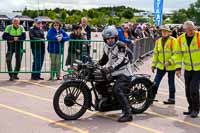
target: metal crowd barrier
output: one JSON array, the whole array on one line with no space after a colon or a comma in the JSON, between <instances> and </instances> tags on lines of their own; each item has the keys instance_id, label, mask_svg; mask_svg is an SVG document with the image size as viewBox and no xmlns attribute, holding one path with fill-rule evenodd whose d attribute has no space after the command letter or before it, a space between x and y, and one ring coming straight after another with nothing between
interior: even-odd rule
<instances>
[{"instance_id":1,"label":"metal crowd barrier","mask_svg":"<svg viewBox=\"0 0 200 133\"><path fill-rule=\"evenodd\" d=\"M91 40L90 41L84 40L68 40L70 41L64 43L64 47L63 48L59 47L60 51L64 51L59 53L61 56L61 62L60 66L62 71L66 72L70 72L69 67L73 65L75 59L79 59L84 61L85 59L84 57L88 55L88 51L87 46L91 46L89 48L89 54L92 58L94 60L99 60L103 54L103 48L105 44L103 41L99 41ZM35 73L39 71L32 71L33 55L30 43L33 42L40 42L42 41L40 40L35 41L31 40L27 40L23 41L23 48L19 51L23 54L22 56L21 67L19 73ZM146 39L141 39L137 41L133 48L133 51L135 56L134 63L150 52L151 52L154 46L154 40L150 38L144 38ZM0 40L0 73L16 73L13 71L8 71L6 60L6 54L8 49L7 45L7 41L3 40ZM51 66L50 55L47 50L48 40L43 40L42 42L44 42L45 46L44 57L44 61L42 66L41 73L53 73L53 71L51 71ZM14 70L16 64L15 59L16 54L14 54L12 58L12 67ZM36 51L36 55L37 53L39 51Z\"/></svg>"},{"instance_id":2,"label":"metal crowd barrier","mask_svg":"<svg viewBox=\"0 0 200 133\"><path fill-rule=\"evenodd\" d=\"M134 62L138 61L139 60L148 54L150 54L152 51L154 47L155 42L154 39L150 38L142 38L144 39L139 39L141 40L137 41L133 48L134 54L135 54L135 58Z\"/></svg>"},{"instance_id":3,"label":"metal crowd barrier","mask_svg":"<svg viewBox=\"0 0 200 133\"><path fill-rule=\"evenodd\" d=\"M12 50L15 51L13 55L9 54L7 56L10 56L10 59L12 56L12 69L14 69L16 65L16 63L20 63L18 62L16 62L15 57L16 55L17 57L16 52L19 51L21 55L22 53L21 66L19 73L34 73L34 71L32 71L33 54L32 54L30 42L40 42L42 41L40 40L24 40L23 43L23 48L20 48L20 51L17 47L17 45L13 44L13 46ZM8 48L7 41L3 40L0 40L0 73L6 73L11 72L13 71L8 71L6 60L7 58L6 59L6 53L8 53ZM45 52L43 67L41 72L44 73L50 73L49 61L49 56L47 50L47 40L42 40L45 44L45 49L44 54ZM38 52L37 50L36 53ZM41 49L40 47L39 49Z\"/></svg>"},{"instance_id":4,"label":"metal crowd barrier","mask_svg":"<svg viewBox=\"0 0 200 133\"><path fill-rule=\"evenodd\" d=\"M77 59L82 61L85 62L88 60L87 57L91 57L92 60L98 60L102 57L103 53L103 49L104 45L105 45L103 41L95 40L70 40L65 46L65 50L62 57L62 70L66 72L67 72L69 67L72 66L73 66L74 61Z\"/></svg>"}]
</instances>

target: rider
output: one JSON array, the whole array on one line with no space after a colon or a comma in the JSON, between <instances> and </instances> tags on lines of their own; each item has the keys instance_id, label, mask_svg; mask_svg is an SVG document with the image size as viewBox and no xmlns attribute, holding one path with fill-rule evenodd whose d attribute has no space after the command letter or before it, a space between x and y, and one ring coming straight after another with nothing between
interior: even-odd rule
<instances>
[{"instance_id":1,"label":"rider","mask_svg":"<svg viewBox=\"0 0 200 133\"><path fill-rule=\"evenodd\" d=\"M106 76L108 80L108 74L115 82L113 89L113 92L116 98L120 104L122 108L122 111L123 115L117 120L120 122L124 122L131 121L132 119L132 115L131 108L129 104L128 100L124 93L124 92L130 83L131 81L132 72L130 62L128 57L126 53L126 49L125 45L121 45L124 43L119 41L118 40L118 32L115 26L111 25L113 26L106 26L102 33L102 36L106 45L104 47L104 53L102 57L98 62L99 65L104 66L104 65L106 66L102 69L103 73L107 74ZM105 81L105 83L109 83L107 82Z\"/></svg>"}]
</instances>

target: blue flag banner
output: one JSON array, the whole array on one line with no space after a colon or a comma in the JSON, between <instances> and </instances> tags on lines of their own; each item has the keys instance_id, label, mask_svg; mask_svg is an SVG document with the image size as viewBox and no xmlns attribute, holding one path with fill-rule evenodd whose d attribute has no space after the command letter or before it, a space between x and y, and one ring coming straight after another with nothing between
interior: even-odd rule
<instances>
[{"instance_id":1,"label":"blue flag banner","mask_svg":"<svg viewBox=\"0 0 200 133\"><path fill-rule=\"evenodd\" d=\"M154 0L154 21L156 26L158 26L162 25L163 13L163 0Z\"/></svg>"}]
</instances>

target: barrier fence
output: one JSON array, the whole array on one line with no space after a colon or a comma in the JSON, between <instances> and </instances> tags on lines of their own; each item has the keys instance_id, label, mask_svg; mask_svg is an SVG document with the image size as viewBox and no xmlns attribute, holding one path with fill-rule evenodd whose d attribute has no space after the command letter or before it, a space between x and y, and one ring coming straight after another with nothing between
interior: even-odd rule
<instances>
[{"instance_id":1,"label":"barrier fence","mask_svg":"<svg viewBox=\"0 0 200 133\"><path fill-rule=\"evenodd\" d=\"M55 73L55 69L57 70L59 68L65 72L70 72L69 67L73 65L75 59L80 59L78 60L86 61L86 56L90 55L93 60L99 60L103 54L103 48L105 44L103 41L87 40L70 40L64 43L65 44L46 40L26 40L20 43L8 42L4 40L0 40L0 73L39 73L37 72L46 73ZM133 50L135 57L133 62L136 62L145 55L152 51L154 44L154 40L150 38L144 38L146 39L141 39L133 46ZM52 63L54 57L54 66L57 62L56 68L53 68ZM51 53L48 52L48 44L51 49ZM40 72L38 67L42 67ZM34 60L36 65L33 64Z\"/></svg>"}]
</instances>

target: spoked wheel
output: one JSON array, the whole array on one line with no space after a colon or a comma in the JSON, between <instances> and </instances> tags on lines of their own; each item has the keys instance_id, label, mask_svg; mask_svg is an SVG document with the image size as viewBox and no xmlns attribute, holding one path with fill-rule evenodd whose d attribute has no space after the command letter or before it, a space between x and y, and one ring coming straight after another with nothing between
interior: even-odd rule
<instances>
[{"instance_id":1,"label":"spoked wheel","mask_svg":"<svg viewBox=\"0 0 200 133\"><path fill-rule=\"evenodd\" d=\"M152 101L152 91L151 89L152 83L149 79L145 78L139 78L134 80L133 79L132 84L131 91L129 97L129 102L131 106L132 110L133 115L134 114L138 114L142 113L147 110L150 105L151 105Z\"/></svg>"},{"instance_id":2,"label":"spoked wheel","mask_svg":"<svg viewBox=\"0 0 200 133\"><path fill-rule=\"evenodd\" d=\"M53 103L54 109L57 114L57 115L66 120L74 120L80 118L86 111L89 108L90 104L90 96L86 88L80 85L82 83L75 83L71 84L67 83L65 83L59 87L55 94L53 99Z\"/></svg>"}]
</instances>

